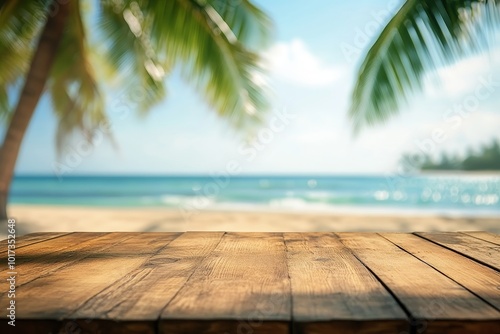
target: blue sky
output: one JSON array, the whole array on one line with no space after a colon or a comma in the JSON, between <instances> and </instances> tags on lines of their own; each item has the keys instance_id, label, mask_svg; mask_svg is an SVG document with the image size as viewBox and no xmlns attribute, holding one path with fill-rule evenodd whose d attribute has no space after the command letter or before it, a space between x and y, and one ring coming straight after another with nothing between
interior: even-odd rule
<instances>
[{"instance_id":1,"label":"blue sky","mask_svg":"<svg viewBox=\"0 0 500 334\"><path fill-rule=\"evenodd\" d=\"M264 53L270 72L269 83L273 90L273 111L269 116L269 122L273 123L274 114L286 112L294 117L279 132L272 132L270 124L263 127L265 143L246 144L244 135L235 131L207 107L202 98L176 71L167 79L168 97L145 117L137 116L132 112L121 118L113 108L116 96L108 96L108 107L118 148L113 148L108 142L101 142L83 153L75 147L68 147L68 153L57 157L54 142L56 123L49 101L45 98L41 101L26 135L16 169L17 174L50 174L65 165L64 172L72 174L209 174L224 171L229 161L239 161L242 174L270 173L274 174L313 173L381 174L395 172L401 153L423 150L463 152L468 145L479 145L499 135L500 115L498 108L500 101L500 49L494 49L487 55L474 56L441 70L432 78L426 81L423 93L415 96L412 103L387 123L363 131L360 136L354 137L346 115L357 66L373 39L383 26L388 13L398 6L398 1L377 0L339 1L318 0L313 2L277 0L269 1L260 0L256 2L274 19L276 29L274 41ZM485 92L477 104L459 114L460 105L475 102L470 99L479 88Z\"/></svg>"}]
</instances>

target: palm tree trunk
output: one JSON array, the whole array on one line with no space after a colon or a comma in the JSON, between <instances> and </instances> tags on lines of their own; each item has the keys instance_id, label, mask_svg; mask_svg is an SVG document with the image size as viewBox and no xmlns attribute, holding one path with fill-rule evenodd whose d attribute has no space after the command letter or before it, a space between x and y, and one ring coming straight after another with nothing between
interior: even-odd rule
<instances>
[{"instance_id":1,"label":"palm tree trunk","mask_svg":"<svg viewBox=\"0 0 500 334\"><path fill-rule=\"evenodd\" d=\"M49 16L43 29L34 55L27 75L26 80L6 133L4 141L0 149L0 221L7 219L7 204L8 194L16 162L22 141L32 116L44 89L45 84L49 76L51 68L56 56L59 43L62 38L66 19L69 11L69 1L59 1L54 0L52 7L54 10Z\"/></svg>"}]
</instances>

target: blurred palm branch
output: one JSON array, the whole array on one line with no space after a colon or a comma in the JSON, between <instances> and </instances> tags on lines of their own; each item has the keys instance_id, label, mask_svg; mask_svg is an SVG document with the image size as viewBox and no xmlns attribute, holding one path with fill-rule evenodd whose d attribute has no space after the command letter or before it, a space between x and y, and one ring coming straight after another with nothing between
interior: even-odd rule
<instances>
[{"instance_id":1,"label":"blurred palm branch","mask_svg":"<svg viewBox=\"0 0 500 334\"><path fill-rule=\"evenodd\" d=\"M408 103L413 94L422 90L425 75L431 73L440 67L455 63L462 58L489 49L495 38L495 32L500 22L499 0L407 0L384 28L362 61L352 95L349 115L356 133L363 127L386 121L400 111L402 106Z\"/></svg>"}]
</instances>

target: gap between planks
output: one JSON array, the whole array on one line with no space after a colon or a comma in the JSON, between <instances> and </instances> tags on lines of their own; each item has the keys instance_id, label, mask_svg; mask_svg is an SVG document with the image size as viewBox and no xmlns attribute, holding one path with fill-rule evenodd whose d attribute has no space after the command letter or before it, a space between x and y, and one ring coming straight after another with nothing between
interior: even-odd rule
<instances>
[{"instance_id":1,"label":"gap between planks","mask_svg":"<svg viewBox=\"0 0 500 334\"><path fill-rule=\"evenodd\" d=\"M495 244L466 234L455 232L414 232L413 234L460 254L495 270L500 272L500 246Z\"/></svg>"},{"instance_id":2,"label":"gap between planks","mask_svg":"<svg viewBox=\"0 0 500 334\"><path fill-rule=\"evenodd\" d=\"M72 234L73 232L43 232L39 233L34 233L18 237L16 237L15 250L19 249L27 246L39 243L44 242L58 238ZM0 256L8 251L7 247L9 238L0 241L0 246L3 250L0 250Z\"/></svg>"},{"instance_id":3,"label":"gap between planks","mask_svg":"<svg viewBox=\"0 0 500 334\"><path fill-rule=\"evenodd\" d=\"M399 233L378 233L383 237L398 247L434 269L463 287L493 307L500 312L500 293L498 292L500 287L500 274L493 269L438 244L433 243L425 239L413 234ZM474 276L469 274L474 271Z\"/></svg>"},{"instance_id":4,"label":"gap between planks","mask_svg":"<svg viewBox=\"0 0 500 334\"><path fill-rule=\"evenodd\" d=\"M471 236L484 241L487 241L496 245L500 245L500 236L488 232L478 231L459 231L459 233L460 233Z\"/></svg>"},{"instance_id":5,"label":"gap between planks","mask_svg":"<svg viewBox=\"0 0 500 334\"><path fill-rule=\"evenodd\" d=\"M92 253L76 265L71 265L54 272L47 276L41 277L28 283L21 288L23 298L29 302L25 308L19 309L17 315L19 319L30 319L33 321L20 321L17 329L22 332L33 332L32 327L49 332L63 330L67 325L75 322L69 318L70 314L87 300L127 274L157 252L166 246L171 241L177 237L180 233L151 233L132 233L133 237L111 246L106 253ZM141 326L140 332L148 328L148 324L143 322L131 324L128 322L124 324L129 329ZM54 297L51 291L47 291L46 287L57 282L58 295ZM106 275L92 275L93 272L100 272L103 268L107 268ZM88 323L80 322L80 331L86 325L96 324L95 320ZM75 282L80 285L81 289L74 289ZM119 331L113 325L110 329ZM159 237L151 239L152 234ZM83 235L91 235L91 233L83 233ZM0 299L4 302L5 296Z\"/></svg>"},{"instance_id":6,"label":"gap between planks","mask_svg":"<svg viewBox=\"0 0 500 334\"><path fill-rule=\"evenodd\" d=\"M363 263L367 267L378 277L411 314L413 331L421 330L422 325L427 329L426 333L441 333L451 326L459 331L475 333L485 332L494 332L498 327L499 314L496 309L435 269L379 235L366 233L336 233L341 239Z\"/></svg>"}]
</instances>

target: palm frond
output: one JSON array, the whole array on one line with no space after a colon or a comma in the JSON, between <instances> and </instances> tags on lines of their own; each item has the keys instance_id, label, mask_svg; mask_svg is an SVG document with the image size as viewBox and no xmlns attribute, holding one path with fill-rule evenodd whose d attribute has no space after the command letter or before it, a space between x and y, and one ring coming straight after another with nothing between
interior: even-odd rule
<instances>
[{"instance_id":1,"label":"palm frond","mask_svg":"<svg viewBox=\"0 0 500 334\"><path fill-rule=\"evenodd\" d=\"M56 142L59 153L65 140L65 139L76 130L84 134L87 140L92 141L93 132L101 122L107 120L104 108L104 101L92 67L89 61L90 47L87 41L80 10L80 1L72 1L71 10L60 46L60 50L53 66L48 84L48 90L53 104L54 110L59 120Z\"/></svg>"},{"instance_id":2,"label":"palm frond","mask_svg":"<svg viewBox=\"0 0 500 334\"><path fill-rule=\"evenodd\" d=\"M5 117L11 112L13 100L9 99L10 93L24 76L27 71L34 49L36 38L45 20L47 12L45 1L29 1L13 0L3 3L0 9L0 53L2 57L0 64L0 119Z\"/></svg>"},{"instance_id":3,"label":"palm frond","mask_svg":"<svg viewBox=\"0 0 500 334\"><path fill-rule=\"evenodd\" d=\"M137 2L102 1L98 22L102 34L101 38L104 42L102 48L103 60L118 79L119 86L123 88L121 95L129 98L124 99L137 110L145 112L164 98L166 93L164 82L165 75L170 71L171 63L167 57L159 55L153 46L147 26L147 20Z\"/></svg>"},{"instance_id":4,"label":"palm frond","mask_svg":"<svg viewBox=\"0 0 500 334\"><path fill-rule=\"evenodd\" d=\"M209 0L208 3L218 13L234 34L239 42L243 44L246 48L261 47L265 45L270 41L270 37L269 33L272 29L273 24L270 18L263 11L247 0Z\"/></svg>"},{"instance_id":5,"label":"palm frond","mask_svg":"<svg viewBox=\"0 0 500 334\"><path fill-rule=\"evenodd\" d=\"M487 33L494 31L500 21L499 11L496 4L498 0L407 0L398 12L389 22L368 52L360 67L352 96L352 103L349 114L356 132L363 126L384 121L398 112L401 106L405 104L412 94L422 89L422 83L424 75L440 66L452 63L462 57L487 48L491 40Z\"/></svg>"},{"instance_id":6,"label":"palm frond","mask_svg":"<svg viewBox=\"0 0 500 334\"><path fill-rule=\"evenodd\" d=\"M219 115L225 118L236 127L242 127L246 125L257 124L260 120L262 115L268 108L265 91L256 79L262 70L259 66L259 56L244 47L232 30L228 29L219 13L208 3L190 0L175 0L173 1L151 1L146 3L144 7L145 16L150 20L147 25L150 29L152 38L159 52L169 55L176 64L181 64L185 77L196 85L203 93L206 99Z\"/></svg>"}]
</instances>

